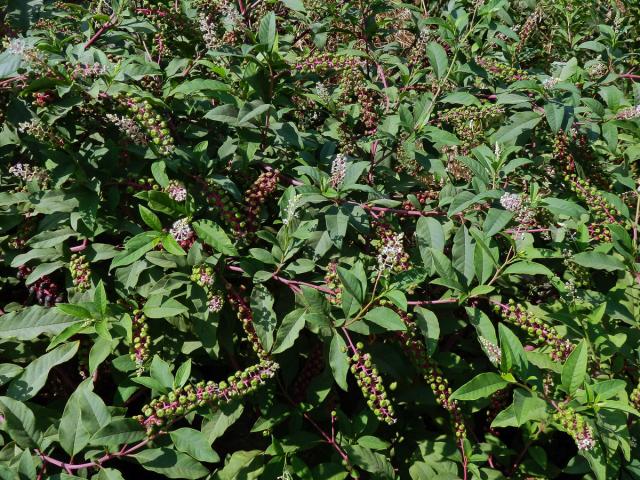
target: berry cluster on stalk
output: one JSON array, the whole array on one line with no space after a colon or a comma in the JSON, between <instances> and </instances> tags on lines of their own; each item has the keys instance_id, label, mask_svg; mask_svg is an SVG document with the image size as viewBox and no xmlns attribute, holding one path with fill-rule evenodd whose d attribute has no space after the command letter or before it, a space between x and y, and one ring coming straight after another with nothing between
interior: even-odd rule
<instances>
[{"instance_id":1,"label":"berry cluster on stalk","mask_svg":"<svg viewBox=\"0 0 640 480\"><path fill-rule=\"evenodd\" d=\"M361 341L354 345L349 339L349 346L345 348L349 355L350 369L356 380L366 400L367 404L371 410L379 420L390 425L396 422L394 409L390 402L385 388L377 368L372 362L370 354L363 352L364 345Z\"/></svg>"},{"instance_id":2,"label":"berry cluster on stalk","mask_svg":"<svg viewBox=\"0 0 640 480\"><path fill-rule=\"evenodd\" d=\"M132 323L132 341L130 349L130 359L135 362L136 368L136 375L139 376L143 374L145 369L145 366L149 358L149 349L151 344L151 340L148 331L148 325L146 316L141 309L134 309Z\"/></svg>"},{"instance_id":3,"label":"berry cluster on stalk","mask_svg":"<svg viewBox=\"0 0 640 480\"><path fill-rule=\"evenodd\" d=\"M512 67L508 65L489 58L480 58L476 58L476 63L493 76L493 77L506 83L512 83L518 81L529 79L529 75L525 71Z\"/></svg>"},{"instance_id":4,"label":"berry cluster on stalk","mask_svg":"<svg viewBox=\"0 0 640 480\"><path fill-rule=\"evenodd\" d=\"M219 291L214 287L215 281L215 276L213 268L207 265L203 265L199 266L194 266L190 277L192 281L204 289L207 296L207 307L210 312L217 313L221 311L224 305L224 299Z\"/></svg>"},{"instance_id":5,"label":"berry cluster on stalk","mask_svg":"<svg viewBox=\"0 0 640 480\"><path fill-rule=\"evenodd\" d=\"M247 339L252 346L253 351L255 352L260 359L266 359L269 353L265 351L257 335L253 321L253 315L250 307L249 306L249 299L241 293L236 292L231 285L227 283L228 298L229 302L236 311L238 320L240 320Z\"/></svg>"},{"instance_id":6,"label":"berry cluster on stalk","mask_svg":"<svg viewBox=\"0 0 640 480\"><path fill-rule=\"evenodd\" d=\"M533 313L526 310L523 305L517 303L511 298L507 304L494 304L494 311L500 313L503 319L519 326L529 335L536 338L538 342L551 347L551 357L556 361L564 362L569 355L573 350L575 346L568 340L561 338L555 329L538 318Z\"/></svg>"},{"instance_id":7,"label":"berry cluster on stalk","mask_svg":"<svg viewBox=\"0 0 640 480\"><path fill-rule=\"evenodd\" d=\"M565 180L580 199L584 201L589 207L594 216L594 221L588 226L590 237L598 241L607 242L611 241L611 235L607 227L610 224L619 224L619 218L621 218L621 214L617 208L600 194L595 186L591 185L589 181L584 179L579 178L574 174L565 176Z\"/></svg>"},{"instance_id":8,"label":"berry cluster on stalk","mask_svg":"<svg viewBox=\"0 0 640 480\"><path fill-rule=\"evenodd\" d=\"M37 280L28 287L30 297L34 297L39 304L46 307L51 307L63 301L61 290L58 284L51 279L47 274ZM24 265L18 267L17 278L20 280L25 280L33 270L29 267Z\"/></svg>"},{"instance_id":9,"label":"berry cluster on stalk","mask_svg":"<svg viewBox=\"0 0 640 480\"><path fill-rule=\"evenodd\" d=\"M69 268L71 275L74 287L77 291L82 292L88 290L91 285L90 278L91 272L89 263L84 255L78 254L72 254L69 264Z\"/></svg>"},{"instance_id":10,"label":"berry cluster on stalk","mask_svg":"<svg viewBox=\"0 0 640 480\"><path fill-rule=\"evenodd\" d=\"M263 206L267 200L275 191L277 187L280 174L277 170L262 172L255 181L245 193L246 209L246 232L252 234L257 231L259 222L259 217Z\"/></svg>"},{"instance_id":11,"label":"berry cluster on stalk","mask_svg":"<svg viewBox=\"0 0 640 480\"><path fill-rule=\"evenodd\" d=\"M297 403L304 401L307 390L312 380L323 371L325 364L323 356L322 344L317 344L309 353L307 358L303 366L296 377L292 386L293 400Z\"/></svg>"},{"instance_id":12,"label":"berry cluster on stalk","mask_svg":"<svg viewBox=\"0 0 640 480\"><path fill-rule=\"evenodd\" d=\"M472 144L476 144L481 134L485 129L487 123L495 120L501 117L505 111L504 107L496 104L485 103L480 106L472 105L449 109L441 111L438 115L438 119L440 123L447 123L452 125L457 136L461 139Z\"/></svg>"},{"instance_id":13,"label":"berry cluster on stalk","mask_svg":"<svg viewBox=\"0 0 640 480\"><path fill-rule=\"evenodd\" d=\"M403 332L398 332L398 336L401 344L406 350L409 355L411 360L426 381L433 393L438 404L448 411L452 419L456 437L461 439L466 437L466 429L461 411L457 401L451 399L452 390L447 379L441 370L433 361L429 356L425 347L424 343L420 338L417 325L413 319L411 314L395 309L408 329ZM388 307L391 303L385 303Z\"/></svg>"},{"instance_id":14,"label":"berry cluster on stalk","mask_svg":"<svg viewBox=\"0 0 640 480\"><path fill-rule=\"evenodd\" d=\"M342 304L342 284L339 278L337 271L338 262L335 260L331 260L327 266L326 274L324 278L325 284L332 292L326 295L329 302L333 305L338 306Z\"/></svg>"},{"instance_id":15,"label":"berry cluster on stalk","mask_svg":"<svg viewBox=\"0 0 640 480\"><path fill-rule=\"evenodd\" d=\"M166 120L159 114L154 111L152 106L149 101L139 99L130 95L121 99L121 103L125 106L129 113L142 128L145 135L149 138L151 143L157 148L158 153L165 156L170 154L174 148L174 141L170 133Z\"/></svg>"},{"instance_id":16,"label":"berry cluster on stalk","mask_svg":"<svg viewBox=\"0 0 640 480\"><path fill-rule=\"evenodd\" d=\"M161 428L170 424L183 416L200 407L208 406L212 409L216 409L221 405L243 397L254 392L269 379L275 375L279 365L271 360L262 359L259 363L237 372L226 380L218 383L211 381L206 382L202 381L194 385L190 384L174 390L168 394L153 400L142 408L142 414L135 418L147 429L147 434L151 434Z\"/></svg>"},{"instance_id":17,"label":"berry cluster on stalk","mask_svg":"<svg viewBox=\"0 0 640 480\"><path fill-rule=\"evenodd\" d=\"M246 233L245 229L247 225L240 210L234 203L227 192L217 184L210 180L206 184L206 197L209 204L215 209L218 216L228 227L232 229L234 235L240 238Z\"/></svg>"},{"instance_id":18,"label":"berry cluster on stalk","mask_svg":"<svg viewBox=\"0 0 640 480\"><path fill-rule=\"evenodd\" d=\"M582 415L578 414L575 410L569 407L565 407L554 414L554 421L561 425L564 430L573 438L579 451L587 451L593 449L595 446L595 440L593 436L593 430Z\"/></svg>"}]
</instances>

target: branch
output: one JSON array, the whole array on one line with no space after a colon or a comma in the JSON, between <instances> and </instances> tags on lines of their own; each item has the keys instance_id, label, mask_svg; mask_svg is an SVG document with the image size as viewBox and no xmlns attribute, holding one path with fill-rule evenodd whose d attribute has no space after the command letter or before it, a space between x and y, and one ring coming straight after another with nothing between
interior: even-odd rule
<instances>
[{"instance_id":1,"label":"branch","mask_svg":"<svg viewBox=\"0 0 640 480\"><path fill-rule=\"evenodd\" d=\"M114 12L109 19L91 38L84 46L84 50L86 50L102 36L107 30L111 28L115 25L115 21L117 17Z\"/></svg>"}]
</instances>

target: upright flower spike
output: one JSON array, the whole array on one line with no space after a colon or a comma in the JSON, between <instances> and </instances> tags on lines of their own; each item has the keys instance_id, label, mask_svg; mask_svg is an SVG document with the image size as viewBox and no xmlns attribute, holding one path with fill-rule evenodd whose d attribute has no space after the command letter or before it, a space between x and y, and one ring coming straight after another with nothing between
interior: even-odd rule
<instances>
[{"instance_id":1,"label":"upright flower spike","mask_svg":"<svg viewBox=\"0 0 640 480\"><path fill-rule=\"evenodd\" d=\"M165 189L166 193L168 194L170 198L178 202L182 202L186 200L187 196L187 191L183 183L175 180L171 180Z\"/></svg>"},{"instance_id":2,"label":"upright flower spike","mask_svg":"<svg viewBox=\"0 0 640 480\"><path fill-rule=\"evenodd\" d=\"M331 174L330 183L333 189L338 189L341 187L345 177L346 173L346 155L339 153L333 160L331 166Z\"/></svg>"},{"instance_id":3,"label":"upright flower spike","mask_svg":"<svg viewBox=\"0 0 640 480\"><path fill-rule=\"evenodd\" d=\"M364 345L361 341L354 345L349 339L349 345L347 349L351 366L350 369L356 380L367 402L367 404L379 420L384 422L390 425L396 422L394 409L390 402L385 388L376 366L372 362L370 354L363 352Z\"/></svg>"},{"instance_id":4,"label":"upright flower spike","mask_svg":"<svg viewBox=\"0 0 640 480\"><path fill-rule=\"evenodd\" d=\"M169 232L180 245L180 246L184 248L188 248L192 246L195 241L195 233L191 227L188 218L183 218L173 223L172 227Z\"/></svg>"},{"instance_id":5,"label":"upright flower spike","mask_svg":"<svg viewBox=\"0 0 640 480\"><path fill-rule=\"evenodd\" d=\"M378 249L377 262L378 260L378 270L384 274L393 273L397 273L409 269L409 255L405 252L404 245L404 233L397 233L387 224L380 222L374 222L374 226L377 238L370 243Z\"/></svg>"},{"instance_id":6,"label":"upright flower spike","mask_svg":"<svg viewBox=\"0 0 640 480\"><path fill-rule=\"evenodd\" d=\"M441 370L433 361L429 356L425 347L424 343L420 338L417 326L411 315L398 309L394 309L398 314L407 328L405 332L398 332L398 337L402 345L406 350L417 369L421 373L434 394L437 403L447 410L451 416L453 422L455 434L458 439L466 438L466 429L461 411L457 401L450 398L452 390L447 379ZM385 301L385 305L391 306L390 302Z\"/></svg>"},{"instance_id":7,"label":"upright flower spike","mask_svg":"<svg viewBox=\"0 0 640 480\"><path fill-rule=\"evenodd\" d=\"M495 311L500 313L504 320L519 326L531 336L535 337L539 343L545 344L551 346L551 356L555 361L564 362L575 347L570 341L560 337L555 328L547 324L530 312L526 310L523 305L515 303L514 299L510 299L508 304L494 304Z\"/></svg>"},{"instance_id":8,"label":"upright flower spike","mask_svg":"<svg viewBox=\"0 0 640 480\"><path fill-rule=\"evenodd\" d=\"M571 407L566 407L554 414L554 420L561 425L562 429L573 438L579 451L587 451L592 450L595 446L595 440L593 436L593 431L591 427L587 422L584 417L576 412Z\"/></svg>"},{"instance_id":9,"label":"upright flower spike","mask_svg":"<svg viewBox=\"0 0 640 480\"><path fill-rule=\"evenodd\" d=\"M237 372L226 380L216 383L212 381L199 383L195 385L190 384L174 390L168 394L153 400L142 408L142 414L135 418L146 428L148 436L152 434L162 427L170 424L179 418L201 407L208 406L215 411L221 405L243 397L254 392L269 379L275 375L279 367L278 363L263 358L259 363Z\"/></svg>"}]
</instances>

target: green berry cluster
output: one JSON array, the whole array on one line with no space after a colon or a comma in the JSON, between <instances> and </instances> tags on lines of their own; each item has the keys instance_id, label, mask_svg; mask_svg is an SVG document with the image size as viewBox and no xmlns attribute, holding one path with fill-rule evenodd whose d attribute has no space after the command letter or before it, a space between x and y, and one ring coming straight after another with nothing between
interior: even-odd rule
<instances>
[{"instance_id":1,"label":"green berry cluster","mask_svg":"<svg viewBox=\"0 0 640 480\"><path fill-rule=\"evenodd\" d=\"M206 184L207 191L206 196L210 205L217 210L217 215L223 220L225 224L231 228L234 234L240 238L245 236L247 224L240 210L234 203L227 191L214 182L210 180Z\"/></svg>"},{"instance_id":2,"label":"green berry cluster","mask_svg":"<svg viewBox=\"0 0 640 480\"><path fill-rule=\"evenodd\" d=\"M408 330L398 333L399 339L403 347L408 354L412 362L423 376L435 396L436 402L448 411L451 416L455 432L457 438L461 439L466 437L466 429L461 411L457 401L450 398L452 390L447 379L441 370L429 356L420 335L412 314L404 312L396 308L393 308L400 316ZM383 300L380 304L391 307L391 303Z\"/></svg>"},{"instance_id":3,"label":"green berry cluster","mask_svg":"<svg viewBox=\"0 0 640 480\"><path fill-rule=\"evenodd\" d=\"M595 446L595 441L593 437L593 430L582 415L578 414L574 409L567 407L568 408L563 408L554 414L554 421L558 423L566 433L568 433L574 440L579 450L586 451L593 449Z\"/></svg>"},{"instance_id":4,"label":"green berry cluster","mask_svg":"<svg viewBox=\"0 0 640 480\"><path fill-rule=\"evenodd\" d=\"M159 154L166 156L170 154L174 148L174 141L170 133L166 120L159 114L154 111L150 101L139 99L130 95L128 95L121 101L135 120L145 131L153 144L156 148Z\"/></svg>"},{"instance_id":5,"label":"green berry cluster","mask_svg":"<svg viewBox=\"0 0 640 480\"><path fill-rule=\"evenodd\" d=\"M477 58L476 63L495 78L507 83L511 83L522 80L526 80L530 78L528 74L524 71L510 66L504 63L498 62L497 60L488 58Z\"/></svg>"},{"instance_id":6,"label":"green berry cluster","mask_svg":"<svg viewBox=\"0 0 640 480\"><path fill-rule=\"evenodd\" d=\"M214 287L215 281L215 274L213 268L208 265L203 265L199 266L194 266L190 278L194 282L206 291L208 308L212 312L217 313L221 311L225 301L219 291Z\"/></svg>"},{"instance_id":7,"label":"green berry cluster","mask_svg":"<svg viewBox=\"0 0 640 480\"><path fill-rule=\"evenodd\" d=\"M337 273L338 261L332 260L327 266L326 274L324 278L326 286L333 292L326 295L330 304L338 306L342 304L342 284Z\"/></svg>"},{"instance_id":8,"label":"green berry cluster","mask_svg":"<svg viewBox=\"0 0 640 480\"><path fill-rule=\"evenodd\" d=\"M271 360L262 359L259 363L237 372L226 380L218 383L211 381L206 382L202 381L194 385L190 384L176 389L153 400L142 408L142 415L135 417L147 430L147 434L151 434L164 426L168 426L176 420L200 407L208 406L213 409L217 409L221 405L246 396L254 392L269 379L274 377L279 365Z\"/></svg>"},{"instance_id":9,"label":"green berry cluster","mask_svg":"<svg viewBox=\"0 0 640 480\"><path fill-rule=\"evenodd\" d=\"M481 106L471 105L448 109L439 112L438 119L441 124L447 123L452 125L458 137L463 140L469 142L477 142L478 138L486 128L488 123L500 118L505 112L504 107L496 104L484 103Z\"/></svg>"},{"instance_id":10,"label":"green berry cluster","mask_svg":"<svg viewBox=\"0 0 640 480\"><path fill-rule=\"evenodd\" d=\"M621 212L596 189L587 179L579 178L574 174L564 176L564 180L569 183L570 188L575 192L578 197L587 204L594 217L594 222L589 225L589 233L593 239L605 242L611 241L610 233L607 228L607 225L620 223L618 219L621 217Z\"/></svg>"},{"instance_id":11,"label":"green berry cluster","mask_svg":"<svg viewBox=\"0 0 640 480\"><path fill-rule=\"evenodd\" d=\"M367 402L367 404L379 420L391 425L396 421L394 409L389 399L385 388L377 368L372 362L370 353L363 353L364 345L361 341L354 345L351 341L350 344L345 350L349 352L350 369L356 380Z\"/></svg>"},{"instance_id":12,"label":"green berry cluster","mask_svg":"<svg viewBox=\"0 0 640 480\"><path fill-rule=\"evenodd\" d=\"M142 310L138 309L133 310L132 331L132 341L130 349L130 359L136 363L136 373L139 377L144 371L145 365L149 357L149 351L151 340L148 334L148 328L147 319Z\"/></svg>"},{"instance_id":13,"label":"green berry cluster","mask_svg":"<svg viewBox=\"0 0 640 480\"><path fill-rule=\"evenodd\" d=\"M90 281L90 275L91 273L89 263L84 255L78 254L72 254L69 264L69 268L73 283L75 289L80 292L88 290L91 284Z\"/></svg>"},{"instance_id":14,"label":"green berry cluster","mask_svg":"<svg viewBox=\"0 0 640 480\"><path fill-rule=\"evenodd\" d=\"M526 310L523 305L516 303L513 299L509 299L508 305L502 304L494 304L494 311L500 313L504 320L519 326L529 335L537 338L538 343L551 346L551 357L556 361L564 361L573 350L576 347L568 340L561 338L553 326L547 324L537 317L533 313Z\"/></svg>"},{"instance_id":15,"label":"green berry cluster","mask_svg":"<svg viewBox=\"0 0 640 480\"><path fill-rule=\"evenodd\" d=\"M629 399L630 397L630 402L636 409L640 410L640 382L636 387L631 393Z\"/></svg>"}]
</instances>

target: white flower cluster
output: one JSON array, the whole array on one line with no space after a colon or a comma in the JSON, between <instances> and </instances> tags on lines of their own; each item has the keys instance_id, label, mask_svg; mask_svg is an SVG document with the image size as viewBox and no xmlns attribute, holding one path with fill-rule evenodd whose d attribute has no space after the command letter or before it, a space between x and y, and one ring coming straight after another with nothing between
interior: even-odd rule
<instances>
[{"instance_id":1,"label":"white flower cluster","mask_svg":"<svg viewBox=\"0 0 640 480\"><path fill-rule=\"evenodd\" d=\"M214 50L221 46L221 40L218 36L216 30L216 25L211 21L209 16L201 13L198 20L200 30L202 34L206 47L211 50Z\"/></svg>"},{"instance_id":2,"label":"white flower cluster","mask_svg":"<svg viewBox=\"0 0 640 480\"><path fill-rule=\"evenodd\" d=\"M185 241L189 240L194 234L193 230L191 227L187 218L183 218L173 223L170 233L174 238L177 242Z\"/></svg>"},{"instance_id":3,"label":"white flower cluster","mask_svg":"<svg viewBox=\"0 0 640 480\"><path fill-rule=\"evenodd\" d=\"M18 178L26 182L30 181L35 180L40 183L46 183L49 179L48 173L38 167L35 167L28 164L21 163L17 163L9 168L9 173Z\"/></svg>"},{"instance_id":4,"label":"white flower cluster","mask_svg":"<svg viewBox=\"0 0 640 480\"><path fill-rule=\"evenodd\" d=\"M385 242L380 249L377 257L378 265L378 270L382 273L387 273L392 271L399 266L402 260L405 255L403 243L404 233L397 234L394 234L385 240Z\"/></svg>"},{"instance_id":5,"label":"white flower cluster","mask_svg":"<svg viewBox=\"0 0 640 480\"><path fill-rule=\"evenodd\" d=\"M144 146L148 144L148 139L146 135L135 121L127 117L120 116L113 114L107 114L106 118L124 132L135 144Z\"/></svg>"},{"instance_id":6,"label":"white flower cluster","mask_svg":"<svg viewBox=\"0 0 640 480\"><path fill-rule=\"evenodd\" d=\"M522 200L520 195L513 193L506 193L501 196L500 201L501 206L506 210L514 212L519 210L522 206Z\"/></svg>"},{"instance_id":7,"label":"white flower cluster","mask_svg":"<svg viewBox=\"0 0 640 480\"><path fill-rule=\"evenodd\" d=\"M490 362L495 365L499 365L501 363L502 353L500 348L498 345L494 344L484 337L480 337L479 340L482 346L485 351Z\"/></svg>"},{"instance_id":8,"label":"white flower cluster","mask_svg":"<svg viewBox=\"0 0 640 480\"><path fill-rule=\"evenodd\" d=\"M330 94L325 84L321 82L317 82L315 87L315 91L316 95L320 98L322 102L327 103L330 101Z\"/></svg>"},{"instance_id":9,"label":"white flower cluster","mask_svg":"<svg viewBox=\"0 0 640 480\"><path fill-rule=\"evenodd\" d=\"M620 111L616 114L616 118L622 120L629 120L634 119L640 117L640 105L630 107L626 108Z\"/></svg>"},{"instance_id":10,"label":"white flower cluster","mask_svg":"<svg viewBox=\"0 0 640 480\"><path fill-rule=\"evenodd\" d=\"M331 186L334 188L339 188L342 184L344 180L346 173L346 162L347 158L345 154L339 153L334 159L331 166Z\"/></svg>"},{"instance_id":11,"label":"white flower cluster","mask_svg":"<svg viewBox=\"0 0 640 480\"><path fill-rule=\"evenodd\" d=\"M548 90L554 87L558 84L560 80L557 78L553 77L549 77L544 80L542 84L544 89Z\"/></svg>"},{"instance_id":12,"label":"white flower cluster","mask_svg":"<svg viewBox=\"0 0 640 480\"><path fill-rule=\"evenodd\" d=\"M214 313L217 313L221 311L224 305L224 299L219 295L214 295L209 299L208 304L208 310Z\"/></svg>"},{"instance_id":13,"label":"white flower cluster","mask_svg":"<svg viewBox=\"0 0 640 480\"><path fill-rule=\"evenodd\" d=\"M171 199L180 202L185 201L187 197L187 191L185 187L182 183L175 180L172 180L166 188L166 191Z\"/></svg>"},{"instance_id":14,"label":"white flower cluster","mask_svg":"<svg viewBox=\"0 0 640 480\"><path fill-rule=\"evenodd\" d=\"M287 205L286 214L285 218L283 220L283 225L288 225L292 219L296 217L296 211L300 204L301 196L300 194L295 194L289 201Z\"/></svg>"}]
</instances>

